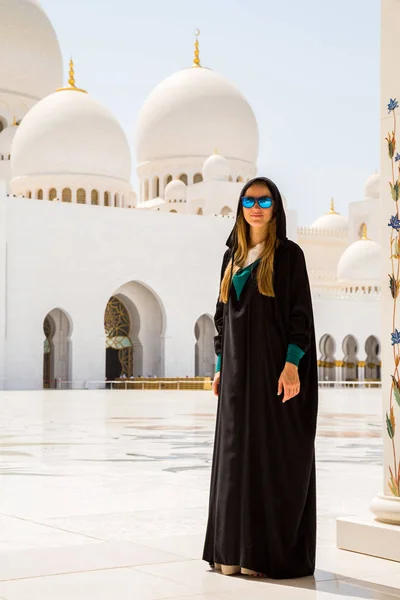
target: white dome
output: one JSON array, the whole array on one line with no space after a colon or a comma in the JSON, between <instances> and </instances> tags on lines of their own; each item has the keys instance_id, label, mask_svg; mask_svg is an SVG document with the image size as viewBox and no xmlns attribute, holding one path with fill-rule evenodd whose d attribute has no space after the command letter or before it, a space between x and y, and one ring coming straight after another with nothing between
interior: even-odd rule
<instances>
[{"instance_id":1,"label":"white dome","mask_svg":"<svg viewBox=\"0 0 400 600\"><path fill-rule=\"evenodd\" d=\"M311 226L311 227L319 229L339 229L348 228L348 223L347 218L337 213L335 214L329 214L323 215L316 220Z\"/></svg>"},{"instance_id":2,"label":"white dome","mask_svg":"<svg viewBox=\"0 0 400 600\"><path fill-rule=\"evenodd\" d=\"M258 154L258 127L253 111L244 96L230 81L209 69L201 67L192 67L177 72L159 84L151 93L145 102L139 114L136 136L136 149L138 164L160 159L183 157L208 157L215 147L229 159L236 159L255 165Z\"/></svg>"},{"instance_id":3,"label":"white dome","mask_svg":"<svg viewBox=\"0 0 400 600\"><path fill-rule=\"evenodd\" d=\"M11 155L11 150L14 138L15 135L18 129L17 125L13 124L5 129L0 133L0 155Z\"/></svg>"},{"instance_id":4,"label":"white dome","mask_svg":"<svg viewBox=\"0 0 400 600\"><path fill-rule=\"evenodd\" d=\"M207 158L203 166L203 177L205 181L216 180L224 181L228 181L230 176L230 168L228 160L224 157L219 154L215 153Z\"/></svg>"},{"instance_id":5,"label":"white dome","mask_svg":"<svg viewBox=\"0 0 400 600\"><path fill-rule=\"evenodd\" d=\"M362 283L372 285L380 285L380 275L381 249L378 243L368 239L360 239L349 246L344 252L340 258L337 269L337 277L339 281L350 283Z\"/></svg>"},{"instance_id":6,"label":"white dome","mask_svg":"<svg viewBox=\"0 0 400 600\"><path fill-rule=\"evenodd\" d=\"M0 54L2 58L0 65L0 77L2 92L25 96L38 100L55 91L62 83L63 76L62 59L59 44L53 26L37 0L0 0Z\"/></svg>"},{"instance_id":7,"label":"white dome","mask_svg":"<svg viewBox=\"0 0 400 600\"><path fill-rule=\"evenodd\" d=\"M164 197L166 201L173 200L185 200L187 192L187 187L185 183L180 180L172 180L166 185L164 193Z\"/></svg>"},{"instance_id":8,"label":"white dome","mask_svg":"<svg viewBox=\"0 0 400 600\"><path fill-rule=\"evenodd\" d=\"M110 177L128 182L131 174L130 152L127 140L121 126L109 110L85 93L71 89L52 94L35 105L22 121L14 140L11 167L13 179L52 174L73 174Z\"/></svg>"},{"instance_id":9,"label":"white dome","mask_svg":"<svg viewBox=\"0 0 400 600\"><path fill-rule=\"evenodd\" d=\"M380 173L375 173L369 177L366 181L364 187L364 195L365 199L374 199L378 200L380 193Z\"/></svg>"},{"instance_id":10,"label":"white dome","mask_svg":"<svg viewBox=\"0 0 400 600\"><path fill-rule=\"evenodd\" d=\"M346 217L336 212L334 208L334 202L332 198L330 212L323 215L318 218L310 227L321 230L327 230L325 229L334 230L343 230L344 228L348 228L348 221Z\"/></svg>"}]
</instances>

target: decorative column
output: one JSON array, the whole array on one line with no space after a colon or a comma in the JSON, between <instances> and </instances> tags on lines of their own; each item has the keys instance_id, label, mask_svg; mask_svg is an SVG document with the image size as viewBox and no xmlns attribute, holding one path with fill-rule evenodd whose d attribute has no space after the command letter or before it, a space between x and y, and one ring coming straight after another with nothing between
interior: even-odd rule
<instances>
[{"instance_id":1,"label":"decorative column","mask_svg":"<svg viewBox=\"0 0 400 600\"><path fill-rule=\"evenodd\" d=\"M0 184L0 390L5 389L5 382L6 372L5 368L6 354L7 313L7 241L6 237L7 231L7 201L6 196L7 190L5 181L1 181Z\"/></svg>"},{"instance_id":2,"label":"decorative column","mask_svg":"<svg viewBox=\"0 0 400 600\"><path fill-rule=\"evenodd\" d=\"M337 520L337 544L339 548L400 562L400 296L400 129L398 125L400 118L400 76L397 59L400 55L400 37L397 29L400 18L400 0L381 0L381 95L380 104L381 126L381 170L379 224L380 228L381 258L381 321L382 387L381 394L383 425L383 484L380 492L372 501L370 515Z\"/></svg>"},{"instance_id":3,"label":"decorative column","mask_svg":"<svg viewBox=\"0 0 400 600\"><path fill-rule=\"evenodd\" d=\"M382 254L381 269L381 295L382 385L384 465L383 482L383 492L374 499L371 506L372 513L382 522L400 524L400 335L400 157L400 76L398 70L398 58L400 51L400 40L398 32L398 25L400 17L400 0L382 0L381 99L381 170L380 203L381 249Z\"/></svg>"}]
</instances>

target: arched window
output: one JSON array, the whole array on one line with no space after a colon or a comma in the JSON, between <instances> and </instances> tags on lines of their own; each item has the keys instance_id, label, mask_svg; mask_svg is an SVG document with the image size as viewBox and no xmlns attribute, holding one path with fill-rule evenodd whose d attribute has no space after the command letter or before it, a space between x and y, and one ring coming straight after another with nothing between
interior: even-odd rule
<instances>
[{"instance_id":1,"label":"arched window","mask_svg":"<svg viewBox=\"0 0 400 600\"><path fill-rule=\"evenodd\" d=\"M179 178L180 180L181 181L187 185L188 183L188 176L185 174L181 174Z\"/></svg>"},{"instance_id":2,"label":"arched window","mask_svg":"<svg viewBox=\"0 0 400 600\"><path fill-rule=\"evenodd\" d=\"M155 198L159 197L160 191L160 185L159 176L158 178L157 176L153 178L153 195L152 193L153 198Z\"/></svg>"},{"instance_id":3,"label":"arched window","mask_svg":"<svg viewBox=\"0 0 400 600\"><path fill-rule=\"evenodd\" d=\"M203 177L201 173L196 173L194 176L193 180L194 184L199 183L203 181Z\"/></svg>"},{"instance_id":4,"label":"arched window","mask_svg":"<svg viewBox=\"0 0 400 600\"><path fill-rule=\"evenodd\" d=\"M168 211L171 213L177 213L177 211L173 209L173 210Z\"/></svg>"},{"instance_id":5,"label":"arched window","mask_svg":"<svg viewBox=\"0 0 400 600\"><path fill-rule=\"evenodd\" d=\"M91 193L91 204L94 205L98 205L99 201L99 195L97 190L92 190Z\"/></svg>"},{"instance_id":6,"label":"arched window","mask_svg":"<svg viewBox=\"0 0 400 600\"><path fill-rule=\"evenodd\" d=\"M66 202L71 203L72 201L72 194L71 189L67 188L66 188L62 190L62 202Z\"/></svg>"},{"instance_id":7,"label":"arched window","mask_svg":"<svg viewBox=\"0 0 400 600\"><path fill-rule=\"evenodd\" d=\"M144 183L144 201L150 200L149 199L149 181L147 178Z\"/></svg>"},{"instance_id":8,"label":"arched window","mask_svg":"<svg viewBox=\"0 0 400 600\"><path fill-rule=\"evenodd\" d=\"M197 210L197 215L203 215L203 211L201 207Z\"/></svg>"},{"instance_id":9,"label":"arched window","mask_svg":"<svg viewBox=\"0 0 400 600\"><path fill-rule=\"evenodd\" d=\"M107 191L105 192L104 193L104 206L109 206L110 196L109 192Z\"/></svg>"},{"instance_id":10,"label":"arched window","mask_svg":"<svg viewBox=\"0 0 400 600\"><path fill-rule=\"evenodd\" d=\"M43 190L41 189L39 189L37 193L37 199L42 200L43 200Z\"/></svg>"},{"instance_id":11,"label":"arched window","mask_svg":"<svg viewBox=\"0 0 400 600\"><path fill-rule=\"evenodd\" d=\"M86 204L86 192L83 188L79 188L77 191L77 203L80 204Z\"/></svg>"},{"instance_id":12,"label":"arched window","mask_svg":"<svg viewBox=\"0 0 400 600\"><path fill-rule=\"evenodd\" d=\"M114 206L116 207L120 207L120 196L117 192L114 196Z\"/></svg>"},{"instance_id":13,"label":"arched window","mask_svg":"<svg viewBox=\"0 0 400 600\"><path fill-rule=\"evenodd\" d=\"M164 188L169 183L171 182L173 178L172 175L168 175L165 177Z\"/></svg>"},{"instance_id":14,"label":"arched window","mask_svg":"<svg viewBox=\"0 0 400 600\"><path fill-rule=\"evenodd\" d=\"M52 201L57 198L57 190L55 188L51 188L49 191L49 200Z\"/></svg>"},{"instance_id":15,"label":"arched window","mask_svg":"<svg viewBox=\"0 0 400 600\"><path fill-rule=\"evenodd\" d=\"M27 196L30 200L32 197L32 192L30 191L27 193Z\"/></svg>"},{"instance_id":16,"label":"arched window","mask_svg":"<svg viewBox=\"0 0 400 600\"><path fill-rule=\"evenodd\" d=\"M238 176L236 180L238 182L243 182L243 178L242 176Z\"/></svg>"}]
</instances>

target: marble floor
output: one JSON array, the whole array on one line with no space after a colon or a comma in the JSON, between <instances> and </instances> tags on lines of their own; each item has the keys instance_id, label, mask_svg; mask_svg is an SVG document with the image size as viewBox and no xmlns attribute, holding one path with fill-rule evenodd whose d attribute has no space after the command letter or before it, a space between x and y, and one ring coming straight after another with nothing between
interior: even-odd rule
<instances>
[{"instance_id":1,"label":"marble floor","mask_svg":"<svg viewBox=\"0 0 400 600\"><path fill-rule=\"evenodd\" d=\"M288 581L255 580L239 576L227 577L212 571L200 560L207 514L208 492L216 404L211 392L83 391L0 392L0 599L7 600L257 600L262 598L295 600L328 599L331 595L382 600L400 598L400 564L337 550L335 546L335 517L367 514L369 501L381 488L382 450L379 390L341 390L321 389L317 452L319 514L317 568L315 577Z\"/></svg>"}]
</instances>

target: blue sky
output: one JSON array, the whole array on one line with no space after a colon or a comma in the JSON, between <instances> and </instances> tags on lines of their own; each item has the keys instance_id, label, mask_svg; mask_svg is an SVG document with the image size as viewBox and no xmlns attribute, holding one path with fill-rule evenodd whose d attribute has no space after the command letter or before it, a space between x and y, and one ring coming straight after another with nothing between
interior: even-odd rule
<instances>
[{"instance_id":1,"label":"blue sky","mask_svg":"<svg viewBox=\"0 0 400 600\"><path fill-rule=\"evenodd\" d=\"M135 165L134 133L137 116L144 101L155 85L174 72L191 64L193 51L193 29L200 28L201 63L228 77L243 91L255 112L260 133L259 173L273 178L287 198L289 207L299 210L299 224L309 224L321 214L328 211L330 196L334 197L337 210L345 214L349 203L362 198L364 180L379 167L379 86L380 0L197 0L149 0L140 2L129 0L40 0L58 33L66 66L71 54L75 60L77 85L86 88L91 95L110 108L122 124L131 145ZM136 172L131 181L136 185Z\"/></svg>"}]
</instances>

